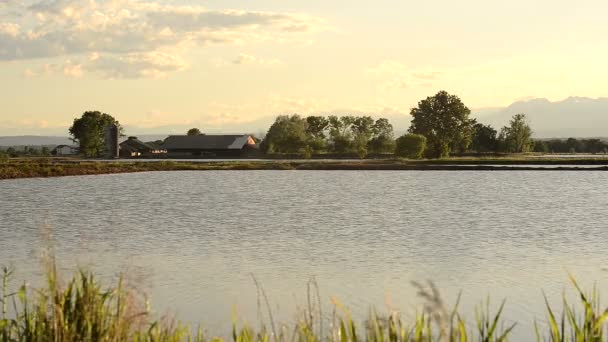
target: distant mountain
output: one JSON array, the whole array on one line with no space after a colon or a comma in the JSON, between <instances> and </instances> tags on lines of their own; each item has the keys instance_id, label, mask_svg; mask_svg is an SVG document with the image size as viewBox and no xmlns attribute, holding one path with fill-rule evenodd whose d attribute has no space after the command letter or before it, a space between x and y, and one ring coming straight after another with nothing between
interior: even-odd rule
<instances>
[{"instance_id":1,"label":"distant mountain","mask_svg":"<svg viewBox=\"0 0 608 342\"><path fill-rule=\"evenodd\" d=\"M67 137L53 136L0 136L0 146L45 146L68 145L73 145L72 141Z\"/></svg>"},{"instance_id":2,"label":"distant mountain","mask_svg":"<svg viewBox=\"0 0 608 342\"><path fill-rule=\"evenodd\" d=\"M608 137L608 98L570 97L564 100L552 102L543 98L538 98L515 102L505 108L484 108L472 111L480 122L491 125L498 129L508 124L511 117L517 113L526 113L536 136L540 138L595 137Z\"/></svg>"}]
</instances>

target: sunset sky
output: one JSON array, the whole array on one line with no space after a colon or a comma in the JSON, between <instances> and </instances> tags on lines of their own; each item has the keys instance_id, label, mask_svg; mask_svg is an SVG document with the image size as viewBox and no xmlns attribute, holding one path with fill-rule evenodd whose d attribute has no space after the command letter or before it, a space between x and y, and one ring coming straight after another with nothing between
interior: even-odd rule
<instances>
[{"instance_id":1,"label":"sunset sky","mask_svg":"<svg viewBox=\"0 0 608 342\"><path fill-rule=\"evenodd\" d=\"M523 98L542 97L557 101L569 96L608 97L608 25L606 21L608 1L521 0L501 1L475 0L452 1L368 0L219 0L197 1L175 0L0 0L0 86L1 92L0 135L33 134L64 134L73 119L87 109L109 112L133 133L172 133L193 125L205 131L241 131L282 113L371 113L404 118L397 126L407 126L409 109L421 99L442 89L460 96L470 108L499 107Z\"/></svg>"}]
</instances>

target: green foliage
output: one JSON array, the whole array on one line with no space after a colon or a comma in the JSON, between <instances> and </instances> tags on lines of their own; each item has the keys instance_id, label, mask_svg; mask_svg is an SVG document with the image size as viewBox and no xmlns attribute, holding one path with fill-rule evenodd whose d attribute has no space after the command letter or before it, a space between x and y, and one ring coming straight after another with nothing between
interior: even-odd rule
<instances>
[{"instance_id":1,"label":"green foliage","mask_svg":"<svg viewBox=\"0 0 608 342\"><path fill-rule=\"evenodd\" d=\"M470 148L474 151L479 152L493 152L497 151L498 147L498 142L497 131L493 127L489 125L485 125L481 123L476 123L473 127L473 134L472 143Z\"/></svg>"},{"instance_id":2,"label":"green foliage","mask_svg":"<svg viewBox=\"0 0 608 342\"><path fill-rule=\"evenodd\" d=\"M348 152L352 150L352 131L351 127L355 121L355 117L351 116L344 116L340 117L334 116L329 116L329 129L330 141L331 147L333 152L342 153Z\"/></svg>"},{"instance_id":3,"label":"green foliage","mask_svg":"<svg viewBox=\"0 0 608 342\"><path fill-rule=\"evenodd\" d=\"M352 145L353 149L357 152L358 156L362 159L366 157L368 153L368 145L373 133L374 121L372 117L368 116L362 116L360 117L355 117L352 121L351 129L353 138Z\"/></svg>"},{"instance_id":4,"label":"green foliage","mask_svg":"<svg viewBox=\"0 0 608 342\"><path fill-rule=\"evenodd\" d=\"M275 152L280 153L300 153L302 149L307 146L307 121L298 115L295 114L290 116L284 115L282 116L278 116L273 124L269 129L261 145L261 149L266 153L271 153Z\"/></svg>"},{"instance_id":5,"label":"green foliage","mask_svg":"<svg viewBox=\"0 0 608 342\"><path fill-rule=\"evenodd\" d=\"M502 128L499 139L503 151L511 153L522 153L531 151L534 146L534 142L532 138L532 130L528 122L525 114L516 114L510 122L510 125Z\"/></svg>"},{"instance_id":6,"label":"green foliage","mask_svg":"<svg viewBox=\"0 0 608 342\"><path fill-rule=\"evenodd\" d=\"M413 118L409 132L427 137L428 145L427 155L434 158L445 157L449 156L450 150L466 150L471 140L473 120L469 119L470 111L462 102L458 96L448 94L446 91L440 91L435 96L429 97L419 102L417 108L413 108L410 113Z\"/></svg>"},{"instance_id":7,"label":"green foliage","mask_svg":"<svg viewBox=\"0 0 608 342\"><path fill-rule=\"evenodd\" d=\"M372 128L373 136L368 144L371 151L377 153L390 153L394 152L395 146L395 141L393 127L391 123L385 118L379 118L374 124Z\"/></svg>"},{"instance_id":8,"label":"green foliage","mask_svg":"<svg viewBox=\"0 0 608 342\"><path fill-rule=\"evenodd\" d=\"M325 131L329 125L329 120L322 116L308 116L306 119L307 125L306 132L311 136L315 138L320 138L325 139Z\"/></svg>"},{"instance_id":9,"label":"green foliage","mask_svg":"<svg viewBox=\"0 0 608 342\"><path fill-rule=\"evenodd\" d=\"M567 139L559 139L543 140L542 142L546 147L546 151L540 151L540 152L563 153L569 153L573 152L578 153L592 153L590 154L605 153L608 149L608 143L599 139L583 139L569 138ZM537 149L535 144L535 151ZM536 144L539 141L535 141Z\"/></svg>"},{"instance_id":10,"label":"green foliage","mask_svg":"<svg viewBox=\"0 0 608 342\"><path fill-rule=\"evenodd\" d=\"M117 125L119 128L119 134L122 134L122 128L117 120L108 114L97 111L87 111L79 118L74 119L73 125L69 128L69 132L72 137L72 140L79 143L80 151L82 153L87 157L100 157L105 151L105 132L107 127L113 124Z\"/></svg>"},{"instance_id":11,"label":"green foliage","mask_svg":"<svg viewBox=\"0 0 608 342\"><path fill-rule=\"evenodd\" d=\"M558 317L545 296L545 301L549 326L546 336L548 340L556 342L560 341L580 341L584 342L589 341L598 342L606 340L605 330L608 319L608 309L601 309L599 295L596 289L590 294L586 294L579 286L574 277L570 276L571 282L577 292L579 299L578 303L580 308L577 315L577 307L569 304L565 296L563 298L563 308L561 312L561 317ZM540 341L543 337L535 321L536 338Z\"/></svg>"},{"instance_id":12,"label":"green foliage","mask_svg":"<svg viewBox=\"0 0 608 342\"><path fill-rule=\"evenodd\" d=\"M13 147L9 147L8 149L7 147L6 154L10 157L17 157L18 155L16 149Z\"/></svg>"},{"instance_id":13,"label":"green foliage","mask_svg":"<svg viewBox=\"0 0 608 342\"><path fill-rule=\"evenodd\" d=\"M188 136L193 136L200 135L203 133L197 128L192 128L188 130L187 133Z\"/></svg>"},{"instance_id":14,"label":"green foliage","mask_svg":"<svg viewBox=\"0 0 608 342\"><path fill-rule=\"evenodd\" d=\"M426 137L418 134L406 134L396 139L396 144L395 155L401 157L412 159L420 159L423 155L426 148L427 141Z\"/></svg>"},{"instance_id":15,"label":"green foliage","mask_svg":"<svg viewBox=\"0 0 608 342\"><path fill-rule=\"evenodd\" d=\"M32 289L25 283L14 290L10 290L10 279L14 270L3 266L0 276L0 341L55 341L59 342L86 341L176 341L223 342L219 337L209 338L201 328L194 330L179 322L153 317L148 300L120 277L115 286L103 287L92 272L81 271L66 282L59 281L54 263L49 261L46 273L47 285L40 289ZM262 316L263 306L259 309L261 325L257 330L245 325L240 327L234 313L231 333L233 342L286 342L290 341L309 342L353 342L357 341L396 342L447 341L451 342L478 341L488 342L507 341L517 323L506 324L502 314L505 307L505 300L495 309L491 308L489 298L475 309L475 324L467 324L459 310L460 295L453 307L449 309L432 281L426 284L412 283L423 302L423 310L406 322L397 311L390 311L385 315L379 315L373 308L363 324L356 323L350 312L336 299L332 298L333 314L324 316L318 285L313 278L307 285L307 304L293 324L279 326L275 324L269 300L263 288L254 276L253 280L258 293L258 303L264 304L267 314ZM570 305L564 297L560 316L545 297L548 324L542 330L536 322L533 327L538 340L595 342L605 341L608 318L608 309L601 309L598 290L586 295L572 276L570 278L579 298L576 305Z\"/></svg>"},{"instance_id":16,"label":"green foliage","mask_svg":"<svg viewBox=\"0 0 608 342\"><path fill-rule=\"evenodd\" d=\"M550 152L550 148L548 143L544 141L540 140L534 140L533 145L533 151L536 152L542 153L546 153Z\"/></svg>"}]
</instances>

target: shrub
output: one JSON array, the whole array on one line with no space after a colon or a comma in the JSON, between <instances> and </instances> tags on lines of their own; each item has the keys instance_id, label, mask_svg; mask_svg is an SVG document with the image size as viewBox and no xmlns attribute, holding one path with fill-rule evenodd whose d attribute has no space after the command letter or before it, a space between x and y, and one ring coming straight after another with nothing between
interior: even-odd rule
<instances>
[{"instance_id":1,"label":"shrub","mask_svg":"<svg viewBox=\"0 0 608 342\"><path fill-rule=\"evenodd\" d=\"M425 151L426 147L427 140L424 136L417 134L405 134L397 139L396 142L395 155L406 158L413 159L420 159L423 155Z\"/></svg>"}]
</instances>

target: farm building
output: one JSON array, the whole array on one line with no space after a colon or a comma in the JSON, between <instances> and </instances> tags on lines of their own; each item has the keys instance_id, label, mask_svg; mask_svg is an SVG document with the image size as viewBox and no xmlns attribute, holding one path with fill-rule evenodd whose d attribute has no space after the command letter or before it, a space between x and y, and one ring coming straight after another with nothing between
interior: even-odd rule
<instances>
[{"instance_id":1,"label":"farm building","mask_svg":"<svg viewBox=\"0 0 608 342\"><path fill-rule=\"evenodd\" d=\"M64 145L57 145L51 152L52 155L59 156L75 155L78 154L78 147L74 146Z\"/></svg>"},{"instance_id":2,"label":"farm building","mask_svg":"<svg viewBox=\"0 0 608 342\"><path fill-rule=\"evenodd\" d=\"M166 150L169 157L250 157L257 156L259 151L258 147L254 139L249 135L213 135L202 134L198 135L179 135L169 136L163 143L162 148Z\"/></svg>"},{"instance_id":3,"label":"farm building","mask_svg":"<svg viewBox=\"0 0 608 342\"><path fill-rule=\"evenodd\" d=\"M144 143L136 137L132 136L126 140L119 144L119 153L120 157L126 158L141 157L157 157L166 155L166 150L163 149L155 144L151 143Z\"/></svg>"}]
</instances>

